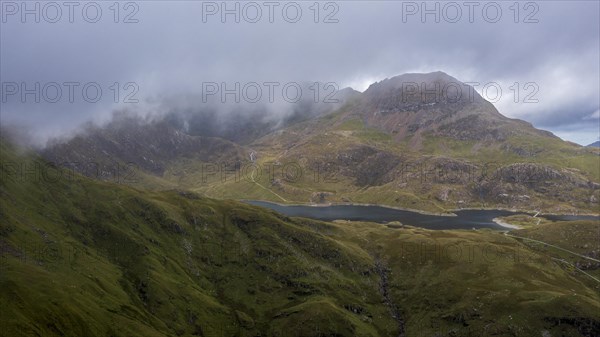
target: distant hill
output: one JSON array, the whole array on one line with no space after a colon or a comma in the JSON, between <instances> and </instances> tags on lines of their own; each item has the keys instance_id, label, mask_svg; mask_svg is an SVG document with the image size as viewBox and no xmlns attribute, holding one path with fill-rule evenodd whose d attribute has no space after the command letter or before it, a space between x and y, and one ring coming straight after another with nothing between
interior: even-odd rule
<instances>
[{"instance_id":1,"label":"distant hill","mask_svg":"<svg viewBox=\"0 0 600 337\"><path fill-rule=\"evenodd\" d=\"M597 141L591 144L587 145L587 147L600 147L600 141Z\"/></svg>"}]
</instances>

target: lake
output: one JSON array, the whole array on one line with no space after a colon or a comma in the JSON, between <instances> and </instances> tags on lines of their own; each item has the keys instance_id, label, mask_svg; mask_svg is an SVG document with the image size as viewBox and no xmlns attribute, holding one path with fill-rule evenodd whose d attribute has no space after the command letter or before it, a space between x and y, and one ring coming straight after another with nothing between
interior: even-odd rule
<instances>
[{"instance_id":1,"label":"lake","mask_svg":"<svg viewBox=\"0 0 600 337\"><path fill-rule=\"evenodd\" d=\"M291 217L303 217L327 221L339 220L366 221L381 223L399 221L403 224L429 229L476 229L487 228L499 230L508 230L492 221L494 218L519 214L529 214L524 212L514 212L506 210L461 210L453 212L458 216L447 216L431 215L410 211L378 206L354 205L310 206L302 205L292 205L288 206L264 201L245 201L246 203L267 208ZM542 216L554 221L581 220L600 220L599 216L550 215Z\"/></svg>"}]
</instances>

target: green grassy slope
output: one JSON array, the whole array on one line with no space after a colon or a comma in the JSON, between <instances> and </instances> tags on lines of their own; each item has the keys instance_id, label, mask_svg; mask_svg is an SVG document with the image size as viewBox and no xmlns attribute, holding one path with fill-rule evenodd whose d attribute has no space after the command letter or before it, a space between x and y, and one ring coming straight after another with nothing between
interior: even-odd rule
<instances>
[{"instance_id":1,"label":"green grassy slope","mask_svg":"<svg viewBox=\"0 0 600 337\"><path fill-rule=\"evenodd\" d=\"M574 221L572 222L554 222L543 224L537 226L531 225L527 228L516 231L510 234L520 237L522 242L527 245L530 249L539 251L567 265L570 270L575 274L585 274L591 279L600 280L600 223L596 221Z\"/></svg>"},{"instance_id":2,"label":"green grassy slope","mask_svg":"<svg viewBox=\"0 0 600 337\"><path fill-rule=\"evenodd\" d=\"M12 164L46 165L33 156L19 155L9 144L1 141L0 215L0 323L2 336L398 336L401 329L409 336L487 336L533 336L548 331L551 335L591 336L600 330L598 284L571 272L541 253L495 231L430 231L410 228L394 229L371 223L331 223L287 218L270 211L232 201L219 201L182 191L148 192L78 176L57 178L14 175ZM458 244L464 251L460 254L454 249Z\"/></svg>"},{"instance_id":3,"label":"green grassy slope","mask_svg":"<svg viewBox=\"0 0 600 337\"><path fill-rule=\"evenodd\" d=\"M372 336L389 334L393 326L376 288L364 283L376 283L376 275L358 277L370 269L371 258L362 251L345 246L318 232L329 229L327 225L310 228L278 217L270 212L233 202L219 202L180 192L144 193L131 188L93 181L83 178L50 180L48 179L2 179L2 262L1 287L3 332L7 335L127 336L194 335L203 336L265 333L282 336L288 328L307 336L319 331L340 331L343 335ZM12 152L3 145L3 162L18 162L30 165L38 161L6 156ZM364 307L364 315L355 315L344 307Z\"/></svg>"}]
</instances>

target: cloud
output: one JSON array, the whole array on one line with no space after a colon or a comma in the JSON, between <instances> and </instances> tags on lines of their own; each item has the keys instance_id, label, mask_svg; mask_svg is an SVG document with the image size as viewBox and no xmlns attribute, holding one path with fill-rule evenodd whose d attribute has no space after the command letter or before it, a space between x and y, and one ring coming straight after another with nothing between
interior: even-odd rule
<instances>
[{"instance_id":1,"label":"cloud","mask_svg":"<svg viewBox=\"0 0 600 337\"><path fill-rule=\"evenodd\" d=\"M595 112L589 115L584 117L583 120L595 120L600 119L600 110L596 110Z\"/></svg>"},{"instance_id":2,"label":"cloud","mask_svg":"<svg viewBox=\"0 0 600 337\"><path fill-rule=\"evenodd\" d=\"M204 82L240 83L277 81L281 83L311 81L336 82L340 88L350 84L364 90L368 83L408 72L427 72L441 70L463 81L500 84L505 95L496 105L502 114L527 120L537 126L557 130L565 125L575 125L599 108L598 88L600 48L598 26L600 5L596 2L535 2L538 10L535 14L523 4L517 16L509 7L512 3L499 3L503 14L497 23L489 22L493 7L485 17L482 11L487 3L478 4L471 24L466 7L461 3L462 17L455 23L449 23L451 7L442 12L446 3L440 2L440 24L429 14L423 23L420 13L405 16L408 2L332 2L335 6L326 8L323 2L316 13L311 3L299 2L303 14L297 23L288 23L281 12L287 3L280 3L274 10L273 24L269 22L267 9L262 4L262 16L258 23L249 23L252 8L240 15L240 23L234 23L235 15L227 15L225 24L218 14L207 16L203 23L203 2L177 1L136 2L135 23L123 23L124 19L133 12L131 8L121 7L118 15L101 1L103 17L96 23L87 23L77 8L73 24L63 19L57 23L39 22L20 22L20 16L8 16L0 32L0 64L3 82L35 84L79 82L78 90L88 83L96 83L102 90L102 99L90 104L79 91L73 103L62 101L33 103L30 95L23 104L14 96L2 103L1 122L29 126L40 139L70 131L88 121L102 122L109 118L113 110L126 109L143 113L159 114L171 109L164 103L201 94ZM521 86L531 81L539 86L538 103L513 102L510 88L517 81ZM126 103L123 99L134 91L139 103ZM276 116L287 111L275 105L269 110ZM523 23L531 14L539 23ZM337 19L339 23L324 23L326 18ZM521 98L529 92L521 87ZM139 88L126 87L131 82Z\"/></svg>"}]
</instances>

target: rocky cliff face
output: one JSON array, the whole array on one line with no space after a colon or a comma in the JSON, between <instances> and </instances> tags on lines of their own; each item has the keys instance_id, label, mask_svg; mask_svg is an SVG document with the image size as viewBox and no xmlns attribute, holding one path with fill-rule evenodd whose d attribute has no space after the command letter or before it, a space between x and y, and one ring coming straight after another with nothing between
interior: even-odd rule
<instances>
[{"instance_id":1,"label":"rocky cliff face","mask_svg":"<svg viewBox=\"0 0 600 337\"><path fill-rule=\"evenodd\" d=\"M597 202L600 198L600 184L588 178L576 169L562 168L541 163L523 162L505 164L490 162L483 162L439 156L429 156L415 157L409 155L396 153L363 145L357 145L333 153L325 152L307 159L307 166L313 171L319 170L323 176L333 176L342 181L349 181L358 190L364 190L366 194L369 188L378 188L388 191L410 193L448 208L465 207L491 207L529 209L542 209L555 212L570 212L577 208L590 210L597 209ZM352 201L342 194L329 193L326 201ZM302 150L297 150L284 159L291 162ZM400 203L395 206L407 206ZM323 190L329 190L325 185Z\"/></svg>"}]
</instances>

